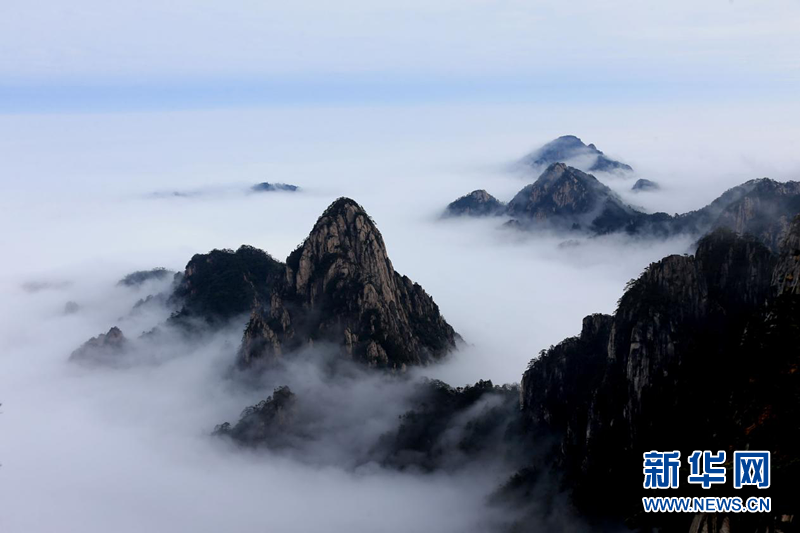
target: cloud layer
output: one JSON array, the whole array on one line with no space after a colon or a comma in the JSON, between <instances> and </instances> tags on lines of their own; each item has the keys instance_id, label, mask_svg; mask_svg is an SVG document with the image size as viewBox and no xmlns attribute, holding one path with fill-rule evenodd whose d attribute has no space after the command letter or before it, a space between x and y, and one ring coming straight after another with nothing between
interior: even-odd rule
<instances>
[{"instance_id":1,"label":"cloud layer","mask_svg":"<svg viewBox=\"0 0 800 533\"><path fill-rule=\"evenodd\" d=\"M269 396L273 382L257 388L240 387L225 377L242 333L236 327L201 345L165 342L156 353L142 354L156 361L126 369L88 369L66 363L69 353L85 340L117 324L132 338L166 318L166 309L128 315L136 301L159 287L128 288L115 285L128 272L160 266L180 271L193 253L249 243L283 259L306 235L319 215L337 195L353 196L374 217L384 237L395 268L421 284L470 345L442 365L423 372L458 385L488 378L498 383L518 381L526 364L539 350L578 332L584 314L612 311L626 281L660 256L687 251L690 241L632 242L619 237L566 243L553 235L522 236L500 230L494 220L437 220L442 209L453 197L482 187L507 200L526 180L504 171L505 164L559 134L574 133L664 185L661 192L635 197L650 208L681 211L702 206L728 187L754 177L797 178L795 109L749 108L732 117L725 108L603 108L487 107L299 109L157 114L4 116L0 121L4 169L0 216L4 260L0 269L0 430L0 495L3 532L48 531L69 526L86 531L264 531L354 530L359 531L484 531L499 518L484 506L486 496L504 478L501 469L422 475L340 464L353 423L336 428L338 445L310 459L234 450L208 433L218 422L235 421L243 408ZM367 396L398 403L367 413L378 429L402 407L403 394L365 382L349 396L328 388L319 396L332 405ZM304 188L298 194L228 194L262 181L291 182ZM150 198L153 191L202 189L209 193L189 198ZM634 179L607 183L622 190ZM64 313L70 300L79 308Z\"/></svg>"}]
</instances>

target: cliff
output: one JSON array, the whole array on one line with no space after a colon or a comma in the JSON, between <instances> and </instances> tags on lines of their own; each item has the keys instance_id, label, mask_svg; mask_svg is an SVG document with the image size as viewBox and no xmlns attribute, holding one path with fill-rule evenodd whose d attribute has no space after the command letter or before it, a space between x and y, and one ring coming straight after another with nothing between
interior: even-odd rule
<instances>
[{"instance_id":1,"label":"cliff","mask_svg":"<svg viewBox=\"0 0 800 533\"><path fill-rule=\"evenodd\" d=\"M800 231L797 221L785 241L780 257L753 238L738 236L730 230L718 229L700 241L695 256L671 256L650 265L640 277L629 284L614 315L593 315L585 319L580 336L566 340L535 358L523 376L521 398L523 415L533 432L558 435L552 453L579 508L590 515L607 514L628 518L636 528L654 526L688 530L690 517L640 516L643 451L681 449L684 457L696 450L770 449L773 453L773 485L769 490L780 513L795 513L790 484L798 468L797 440L800 436L800 382L795 371L800 360L798 297L784 282L796 266L795 253ZM603 488L610 478L619 489L611 493ZM741 524L741 518L731 517L728 524Z\"/></svg>"}]
</instances>

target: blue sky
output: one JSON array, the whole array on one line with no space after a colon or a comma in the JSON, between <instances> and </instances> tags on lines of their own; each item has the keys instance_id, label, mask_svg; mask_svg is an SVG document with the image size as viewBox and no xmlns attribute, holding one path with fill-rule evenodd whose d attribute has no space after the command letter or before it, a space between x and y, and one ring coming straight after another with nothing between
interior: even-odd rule
<instances>
[{"instance_id":1,"label":"blue sky","mask_svg":"<svg viewBox=\"0 0 800 533\"><path fill-rule=\"evenodd\" d=\"M0 113L238 107L256 105L352 104L443 102L719 102L796 101L800 88L800 4L797 0L644 3L624 0L555 2L464 0L366 2L362 0L280 2L196 0L106 2L99 0L75 0L69 3L41 0L7 0L0 5Z\"/></svg>"}]
</instances>

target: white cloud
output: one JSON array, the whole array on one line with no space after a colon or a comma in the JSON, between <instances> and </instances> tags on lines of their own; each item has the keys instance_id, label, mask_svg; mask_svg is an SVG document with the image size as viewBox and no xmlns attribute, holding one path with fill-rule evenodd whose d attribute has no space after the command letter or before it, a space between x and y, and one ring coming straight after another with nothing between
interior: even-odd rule
<instances>
[{"instance_id":1,"label":"white cloud","mask_svg":"<svg viewBox=\"0 0 800 533\"><path fill-rule=\"evenodd\" d=\"M3 154L0 203L0 303L0 432L0 496L4 533L50 531L80 524L81 531L307 531L336 530L467 531L488 516L482 505L485 494L496 486L497 471L416 477L380 469L364 472L265 455L232 452L207 435L216 423L234 420L240 410L271 392L236 388L222 378L241 334L235 330L202 347L166 346L172 355L163 365L111 371L75 368L65 360L82 341L117 324L141 295L113 284L131 270L162 266L180 270L194 253L249 242L282 259L301 241L325 207L339 194L356 198L378 222L395 268L421 284L471 346L443 365L424 372L459 385L488 377L496 382L517 381L529 360L541 349L579 331L581 318L590 312L611 312L624 284L650 261L687 248L686 240L636 246L619 239L595 240L576 247L559 247L560 239L544 236L526 239L498 230L496 221L436 221L436 216L449 200L480 187L506 200L527 182L502 171L503 165L558 134L575 133L665 186L648 207L681 210L699 207L730 186L754 177L797 178L797 107L763 105L752 108L652 106L539 106L268 109L169 113L0 116L0 150ZM306 190L298 195L239 195L227 192L264 180L296 183ZM153 190L219 188L225 194L171 199L147 198ZM122 328L130 338L164 318L163 314L123 320ZM30 281L51 282L51 289L28 293L20 285ZM81 305L77 314L63 314L69 299Z\"/></svg>"}]
</instances>

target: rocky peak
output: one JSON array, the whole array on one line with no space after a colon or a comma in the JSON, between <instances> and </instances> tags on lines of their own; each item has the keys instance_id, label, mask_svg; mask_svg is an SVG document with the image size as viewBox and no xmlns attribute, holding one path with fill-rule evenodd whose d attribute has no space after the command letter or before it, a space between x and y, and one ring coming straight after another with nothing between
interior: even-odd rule
<instances>
[{"instance_id":1,"label":"rocky peak","mask_svg":"<svg viewBox=\"0 0 800 533\"><path fill-rule=\"evenodd\" d=\"M740 234L748 233L758 238L774 251L778 251L794 216L800 211L800 181L779 182L766 178L749 181L730 191L729 200L720 211L712 227L727 227Z\"/></svg>"},{"instance_id":2,"label":"rocky peak","mask_svg":"<svg viewBox=\"0 0 800 533\"><path fill-rule=\"evenodd\" d=\"M637 212L623 203L617 195L593 176L561 163L552 163L534 183L523 188L508 204L508 214L519 218L542 222L546 221L554 226L595 228L601 232L606 232L626 225Z\"/></svg>"},{"instance_id":3,"label":"rocky peak","mask_svg":"<svg viewBox=\"0 0 800 533\"><path fill-rule=\"evenodd\" d=\"M576 182L583 181L589 175L585 175L577 169L571 169L575 172L570 171L570 167L563 163L557 162L548 166L548 168L541 174L536 183L542 188L547 189L559 180L565 174L569 174L568 178Z\"/></svg>"},{"instance_id":4,"label":"rocky peak","mask_svg":"<svg viewBox=\"0 0 800 533\"><path fill-rule=\"evenodd\" d=\"M94 363L107 364L113 362L125 353L128 347L128 342L122 331L114 325L107 333L99 335L90 339L77 349L70 356L70 360L82 363Z\"/></svg>"},{"instance_id":5,"label":"rocky peak","mask_svg":"<svg viewBox=\"0 0 800 533\"><path fill-rule=\"evenodd\" d=\"M249 365L257 361L268 361L312 342L328 342L338 346L348 356L374 366L401 369L410 364L424 364L441 357L455 347L458 336L440 314L438 307L420 286L394 270L380 231L362 207L350 198L339 198L327 209L317 221L306 240L287 259L284 284L265 305L255 309L245 334L240 357L241 364Z\"/></svg>"},{"instance_id":6,"label":"rocky peak","mask_svg":"<svg viewBox=\"0 0 800 533\"><path fill-rule=\"evenodd\" d=\"M480 189L459 198L448 205L445 211L445 216L457 216L461 215L480 216L496 215L504 213L505 205L485 190Z\"/></svg>"},{"instance_id":7,"label":"rocky peak","mask_svg":"<svg viewBox=\"0 0 800 533\"><path fill-rule=\"evenodd\" d=\"M369 280L369 284L388 302L394 302L397 289L393 268L382 237L375 224L360 205L348 198L340 198L328 207L316 223L304 243L290 255L287 261L287 279L297 295L301 295L309 305L314 305L332 282L341 286L342 280L355 279Z\"/></svg>"},{"instance_id":8,"label":"rocky peak","mask_svg":"<svg viewBox=\"0 0 800 533\"><path fill-rule=\"evenodd\" d=\"M573 135L565 135L551 141L523 158L522 165L538 168L558 162L567 163L578 166L590 172L597 171L605 172L620 171L633 171L629 165L610 159L593 144L585 145L581 139Z\"/></svg>"},{"instance_id":9,"label":"rocky peak","mask_svg":"<svg viewBox=\"0 0 800 533\"><path fill-rule=\"evenodd\" d=\"M655 182L647 179L638 179L634 184L631 189L633 192L653 191L657 190L661 187Z\"/></svg>"}]
</instances>

